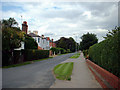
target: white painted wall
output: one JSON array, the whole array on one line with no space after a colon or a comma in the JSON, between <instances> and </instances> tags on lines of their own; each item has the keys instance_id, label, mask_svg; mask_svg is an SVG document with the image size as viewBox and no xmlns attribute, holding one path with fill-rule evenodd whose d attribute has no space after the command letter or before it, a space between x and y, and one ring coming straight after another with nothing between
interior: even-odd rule
<instances>
[{"instance_id":1,"label":"white painted wall","mask_svg":"<svg viewBox=\"0 0 120 90\"><path fill-rule=\"evenodd\" d=\"M15 50L19 50L24 49L24 42L21 42L21 47L19 48L13 49Z\"/></svg>"},{"instance_id":2,"label":"white painted wall","mask_svg":"<svg viewBox=\"0 0 120 90\"><path fill-rule=\"evenodd\" d=\"M38 46L39 46L45 50L49 50L50 49L49 40L45 39L45 38L41 38L41 37L33 37L36 41L38 43ZM40 41L38 42L38 41ZM39 39L39 40L38 40Z\"/></svg>"}]
</instances>

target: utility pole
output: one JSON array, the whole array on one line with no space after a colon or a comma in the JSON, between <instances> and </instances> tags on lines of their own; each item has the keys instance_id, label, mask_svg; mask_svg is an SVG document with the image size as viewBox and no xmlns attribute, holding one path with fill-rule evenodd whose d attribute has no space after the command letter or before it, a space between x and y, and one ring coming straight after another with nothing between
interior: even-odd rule
<instances>
[{"instance_id":1,"label":"utility pole","mask_svg":"<svg viewBox=\"0 0 120 90\"><path fill-rule=\"evenodd\" d=\"M76 40L76 44L75 49L77 53L77 36L78 35L74 34L72 35L77 35L75 36Z\"/></svg>"},{"instance_id":2,"label":"utility pole","mask_svg":"<svg viewBox=\"0 0 120 90\"><path fill-rule=\"evenodd\" d=\"M77 34L76 36L76 53L77 51Z\"/></svg>"},{"instance_id":3,"label":"utility pole","mask_svg":"<svg viewBox=\"0 0 120 90\"><path fill-rule=\"evenodd\" d=\"M22 14L21 16L21 31L22 29Z\"/></svg>"}]
</instances>

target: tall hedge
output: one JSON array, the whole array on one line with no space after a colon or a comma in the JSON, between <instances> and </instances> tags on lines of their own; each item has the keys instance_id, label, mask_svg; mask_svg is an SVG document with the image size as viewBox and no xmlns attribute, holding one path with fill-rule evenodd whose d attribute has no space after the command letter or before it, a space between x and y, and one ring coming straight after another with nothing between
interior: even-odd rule
<instances>
[{"instance_id":1,"label":"tall hedge","mask_svg":"<svg viewBox=\"0 0 120 90\"><path fill-rule=\"evenodd\" d=\"M49 50L39 50L33 49L29 49L24 51L25 59L27 61L36 60L44 58L48 58L49 56Z\"/></svg>"},{"instance_id":2,"label":"tall hedge","mask_svg":"<svg viewBox=\"0 0 120 90\"><path fill-rule=\"evenodd\" d=\"M110 38L99 43L94 45L89 48L89 54L90 60L91 60L100 66L109 71L115 75L119 77L120 77L120 31L118 34L113 37Z\"/></svg>"}]
</instances>

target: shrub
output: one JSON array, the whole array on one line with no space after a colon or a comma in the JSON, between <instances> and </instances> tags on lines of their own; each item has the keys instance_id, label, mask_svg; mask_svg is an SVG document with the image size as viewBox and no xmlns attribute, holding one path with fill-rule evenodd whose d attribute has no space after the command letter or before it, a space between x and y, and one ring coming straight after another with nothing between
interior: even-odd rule
<instances>
[{"instance_id":1,"label":"shrub","mask_svg":"<svg viewBox=\"0 0 120 90\"><path fill-rule=\"evenodd\" d=\"M31 37L30 36L26 36L25 39L25 49L38 49L38 45L36 41Z\"/></svg>"},{"instance_id":2,"label":"shrub","mask_svg":"<svg viewBox=\"0 0 120 90\"><path fill-rule=\"evenodd\" d=\"M88 54L88 50L83 50L83 53L86 58Z\"/></svg>"},{"instance_id":3,"label":"shrub","mask_svg":"<svg viewBox=\"0 0 120 90\"><path fill-rule=\"evenodd\" d=\"M13 56L12 53L8 52L10 51L2 50L2 66L6 66L19 63L24 62L24 50L14 50L13 52Z\"/></svg>"},{"instance_id":4,"label":"shrub","mask_svg":"<svg viewBox=\"0 0 120 90\"><path fill-rule=\"evenodd\" d=\"M70 53L71 52L70 49L67 49L67 53Z\"/></svg>"},{"instance_id":5,"label":"shrub","mask_svg":"<svg viewBox=\"0 0 120 90\"><path fill-rule=\"evenodd\" d=\"M110 37L110 38L103 41L90 47L89 52L89 56L91 60L100 66L109 71L117 76L119 76L120 78L120 64L119 66L120 62L120 58L119 60L120 56L120 49L119 51L120 47L120 31L119 33L112 37Z\"/></svg>"},{"instance_id":6,"label":"shrub","mask_svg":"<svg viewBox=\"0 0 120 90\"><path fill-rule=\"evenodd\" d=\"M54 55L54 51L56 55L57 54L59 53L59 49L54 47L53 47L49 50L53 50L52 51Z\"/></svg>"},{"instance_id":7,"label":"shrub","mask_svg":"<svg viewBox=\"0 0 120 90\"><path fill-rule=\"evenodd\" d=\"M27 49L29 50L25 50L25 60L30 61L32 60L36 60L44 58L48 58L49 56L49 50L41 50L31 49Z\"/></svg>"},{"instance_id":8,"label":"shrub","mask_svg":"<svg viewBox=\"0 0 120 90\"><path fill-rule=\"evenodd\" d=\"M55 54L60 54L58 53L62 54L66 53L66 50L62 48L57 48L53 47L49 50L52 50L53 54L55 51Z\"/></svg>"}]
</instances>

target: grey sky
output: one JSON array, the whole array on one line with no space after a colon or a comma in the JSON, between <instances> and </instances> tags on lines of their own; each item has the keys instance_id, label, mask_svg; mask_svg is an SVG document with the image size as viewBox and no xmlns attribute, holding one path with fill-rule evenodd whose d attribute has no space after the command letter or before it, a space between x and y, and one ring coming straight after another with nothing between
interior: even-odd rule
<instances>
[{"instance_id":1,"label":"grey sky","mask_svg":"<svg viewBox=\"0 0 120 90\"><path fill-rule=\"evenodd\" d=\"M77 42L81 41L80 40L79 37L88 32L97 34L97 38L98 36L100 42L104 39L101 37L106 35L107 31L108 30L114 29L114 27L118 25L118 3L116 2L48 2L25 2L27 3L18 2L14 3L8 2L6 3L2 3L2 17L6 19L10 17L14 17L18 22L20 27L21 27L21 15L23 16L22 21L26 20L27 21L29 26L29 30L33 31L34 30L38 30L39 34L40 35L44 34L47 37L54 38L52 39L57 40L61 37L73 37L75 40L75 35L77 35Z\"/></svg>"}]
</instances>

